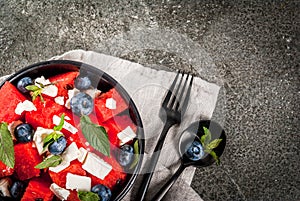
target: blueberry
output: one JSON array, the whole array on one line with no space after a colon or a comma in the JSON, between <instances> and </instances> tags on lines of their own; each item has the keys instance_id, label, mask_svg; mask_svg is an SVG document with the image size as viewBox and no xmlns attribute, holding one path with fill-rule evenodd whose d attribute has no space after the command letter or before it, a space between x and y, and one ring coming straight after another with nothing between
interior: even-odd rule
<instances>
[{"instance_id":1,"label":"blueberry","mask_svg":"<svg viewBox=\"0 0 300 201\"><path fill-rule=\"evenodd\" d=\"M98 194L99 197L101 201L109 201L112 195L111 190L107 187L101 184L100 184L93 186L91 190L94 193Z\"/></svg>"},{"instance_id":2,"label":"blueberry","mask_svg":"<svg viewBox=\"0 0 300 201\"><path fill-rule=\"evenodd\" d=\"M10 189L10 193L13 198L16 199L20 199L22 196L25 190L25 186L24 183L23 183L20 181L15 181L12 185Z\"/></svg>"},{"instance_id":3,"label":"blueberry","mask_svg":"<svg viewBox=\"0 0 300 201\"><path fill-rule=\"evenodd\" d=\"M196 161L200 160L204 155L204 150L202 144L198 141L193 141L193 142L188 144L186 148L186 153L187 157L191 160Z\"/></svg>"},{"instance_id":4,"label":"blueberry","mask_svg":"<svg viewBox=\"0 0 300 201\"><path fill-rule=\"evenodd\" d=\"M94 103L92 97L89 95L85 93L80 92L73 97L72 98L70 102L70 107L71 105L72 112L79 116L82 115L89 115L93 110Z\"/></svg>"},{"instance_id":5,"label":"blueberry","mask_svg":"<svg viewBox=\"0 0 300 201\"><path fill-rule=\"evenodd\" d=\"M128 165L132 162L134 154L134 151L132 146L126 144L122 146L119 154L118 161L120 164L120 165L124 167Z\"/></svg>"},{"instance_id":6,"label":"blueberry","mask_svg":"<svg viewBox=\"0 0 300 201\"><path fill-rule=\"evenodd\" d=\"M16 138L19 142L28 142L32 141L32 136L33 138L34 131L31 125L26 123L22 123L15 127L14 132L14 134Z\"/></svg>"},{"instance_id":7,"label":"blueberry","mask_svg":"<svg viewBox=\"0 0 300 201\"><path fill-rule=\"evenodd\" d=\"M33 82L31 78L29 77L25 77L21 79L20 79L17 84L17 87L19 90L20 91L23 93L29 92L28 91L25 87L29 85L33 85Z\"/></svg>"},{"instance_id":8,"label":"blueberry","mask_svg":"<svg viewBox=\"0 0 300 201\"><path fill-rule=\"evenodd\" d=\"M49 145L48 149L51 154L58 155L62 153L66 147L67 142L65 137L62 136L60 137L55 141Z\"/></svg>"},{"instance_id":9,"label":"blueberry","mask_svg":"<svg viewBox=\"0 0 300 201\"><path fill-rule=\"evenodd\" d=\"M91 84L91 79L90 81L89 77L77 77L75 81L75 87L80 90L85 90L89 88L90 88Z\"/></svg>"}]
</instances>

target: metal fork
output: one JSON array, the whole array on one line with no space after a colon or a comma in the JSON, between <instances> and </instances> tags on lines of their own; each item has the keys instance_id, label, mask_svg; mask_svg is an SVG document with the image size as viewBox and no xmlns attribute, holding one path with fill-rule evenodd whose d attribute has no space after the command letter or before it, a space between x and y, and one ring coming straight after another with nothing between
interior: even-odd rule
<instances>
[{"instance_id":1,"label":"metal fork","mask_svg":"<svg viewBox=\"0 0 300 201\"><path fill-rule=\"evenodd\" d=\"M145 198L152 177L162 149L168 131L172 126L176 124L180 124L187 107L192 85L193 80L193 76L184 73L179 71L176 76L165 97L162 103L160 115L162 119L166 119L165 124L153 153L146 173L144 174L143 179L138 192L136 200L143 201Z\"/></svg>"}]
</instances>

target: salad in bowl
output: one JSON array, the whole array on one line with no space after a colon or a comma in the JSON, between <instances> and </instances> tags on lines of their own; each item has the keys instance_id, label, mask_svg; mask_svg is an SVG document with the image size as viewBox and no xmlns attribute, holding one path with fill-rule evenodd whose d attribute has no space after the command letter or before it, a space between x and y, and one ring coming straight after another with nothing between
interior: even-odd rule
<instances>
[{"instance_id":1,"label":"salad in bowl","mask_svg":"<svg viewBox=\"0 0 300 201\"><path fill-rule=\"evenodd\" d=\"M92 66L79 62L64 60L53 60L32 65L16 73L5 80L2 84L0 90L0 200L44 201L63 200L77 201L92 200L121 200L128 192L134 183L142 162L144 149L144 136L142 122L136 107L130 97L122 86L110 76L104 72Z\"/></svg>"}]
</instances>

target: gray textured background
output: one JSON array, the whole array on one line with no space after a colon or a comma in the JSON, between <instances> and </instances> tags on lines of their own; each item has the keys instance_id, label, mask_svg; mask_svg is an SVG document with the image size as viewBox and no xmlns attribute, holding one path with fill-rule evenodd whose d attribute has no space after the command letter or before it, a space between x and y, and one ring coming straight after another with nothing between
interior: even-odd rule
<instances>
[{"instance_id":1,"label":"gray textured background","mask_svg":"<svg viewBox=\"0 0 300 201\"><path fill-rule=\"evenodd\" d=\"M188 71L193 71L206 80L218 83L223 87L215 118L223 123L228 137L227 147L222 159L222 165L197 170L192 185L195 190L206 200L300 200L300 166L299 105L300 85L299 76L300 24L300 1L265 1L260 3L249 1L190 1L169 0L158 2L143 0L134 1L66 0L59 1L53 0L41 1L27 0L0 0L0 75L9 74L29 64L45 60L69 50L76 49L92 50L131 60L152 67L166 67L174 69L183 68Z\"/></svg>"}]
</instances>

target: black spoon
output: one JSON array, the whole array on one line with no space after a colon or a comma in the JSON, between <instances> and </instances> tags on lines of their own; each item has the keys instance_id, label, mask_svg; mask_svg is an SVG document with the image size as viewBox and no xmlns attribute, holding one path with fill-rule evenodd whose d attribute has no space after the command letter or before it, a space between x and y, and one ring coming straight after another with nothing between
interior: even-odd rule
<instances>
[{"instance_id":1,"label":"black spoon","mask_svg":"<svg viewBox=\"0 0 300 201\"><path fill-rule=\"evenodd\" d=\"M191 166L200 167L204 167L214 164L215 160L211 155L203 152L198 153L204 155L199 159L191 158L191 157L186 150L190 147L193 142L199 143L201 138L204 134L204 128L202 127L208 128L211 134L211 141L215 139L222 139L222 140L217 147L213 149L213 150L219 158L224 151L226 140L225 132L221 126L216 122L208 120L201 120L203 121L198 121L191 124L188 128L183 131L179 144L179 150L181 157L181 165L175 173L153 198L152 201L158 201L162 199L166 194L175 182L186 167Z\"/></svg>"}]
</instances>

